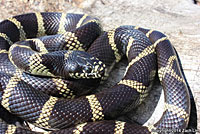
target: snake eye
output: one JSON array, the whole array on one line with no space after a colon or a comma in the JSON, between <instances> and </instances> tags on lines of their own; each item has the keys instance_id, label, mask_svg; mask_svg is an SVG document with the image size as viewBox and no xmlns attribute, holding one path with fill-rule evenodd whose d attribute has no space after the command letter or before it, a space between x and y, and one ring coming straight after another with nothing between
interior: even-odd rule
<instances>
[{"instance_id":1,"label":"snake eye","mask_svg":"<svg viewBox=\"0 0 200 134\"><path fill-rule=\"evenodd\" d=\"M92 70L90 67L86 66L85 67L83 70L85 73L90 73Z\"/></svg>"}]
</instances>

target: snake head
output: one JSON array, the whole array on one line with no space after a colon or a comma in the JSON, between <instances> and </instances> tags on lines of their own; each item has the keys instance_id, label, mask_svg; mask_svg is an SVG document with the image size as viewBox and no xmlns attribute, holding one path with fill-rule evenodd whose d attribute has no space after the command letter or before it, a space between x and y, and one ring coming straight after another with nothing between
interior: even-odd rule
<instances>
[{"instance_id":1,"label":"snake head","mask_svg":"<svg viewBox=\"0 0 200 134\"><path fill-rule=\"evenodd\" d=\"M80 79L82 78L87 79L93 78L92 79L96 78L100 78L103 77L105 70L105 64L97 58L96 58L85 52L81 51L70 51L65 54L65 67L64 67L66 71L65 70L64 74L69 74L67 75L71 78Z\"/></svg>"}]
</instances>

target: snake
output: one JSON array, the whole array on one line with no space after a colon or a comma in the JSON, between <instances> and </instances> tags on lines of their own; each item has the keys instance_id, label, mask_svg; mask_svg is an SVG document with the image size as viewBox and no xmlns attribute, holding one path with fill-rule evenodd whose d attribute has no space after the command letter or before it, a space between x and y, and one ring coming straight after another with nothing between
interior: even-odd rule
<instances>
[{"instance_id":1,"label":"snake","mask_svg":"<svg viewBox=\"0 0 200 134\"><path fill-rule=\"evenodd\" d=\"M175 48L170 42L167 36L159 31L128 25L120 26L107 31L103 31L100 21L95 17L84 14L49 12L38 12L19 15L6 19L0 23L0 102L2 108L12 116L16 116L23 120L48 131L47 133L56 134L60 134L64 133L71 134L128 134L151 134L166 133L167 130L173 131L186 129L188 125L190 113L190 100L186 80L183 75ZM157 122L147 126L115 120L117 116L124 114L135 108L143 102L148 95L153 83L155 76L158 76L164 91L164 111ZM116 63L120 62L121 58L126 56L128 63L124 76L120 81L113 86L95 93L91 92L103 81L108 77L110 72ZM28 128L6 122L4 117L0 116L0 133L5 134L37 133Z\"/></svg>"}]
</instances>

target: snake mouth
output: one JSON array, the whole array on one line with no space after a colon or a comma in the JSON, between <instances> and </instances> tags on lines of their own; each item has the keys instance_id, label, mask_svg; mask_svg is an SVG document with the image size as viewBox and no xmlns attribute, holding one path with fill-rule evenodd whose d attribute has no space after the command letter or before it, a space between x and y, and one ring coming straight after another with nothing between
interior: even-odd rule
<instances>
[{"instance_id":1,"label":"snake mouth","mask_svg":"<svg viewBox=\"0 0 200 134\"><path fill-rule=\"evenodd\" d=\"M69 73L70 77L72 78L79 79L83 78L87 79L94 78L92 79L96 78L100 78L103 76L101 74L97 73Z\"/></svg>"},{"instance_id":2,"label":"snake mouth","mask_svg":"<svg viewBox=\"0 0 200 134\"><path fill-rule=\"evenodd\" d=\"M103 64L100 60L96 66L94 61L94 65L93 65L89 67L87 66L86 68L88 69L83 69L82 72L70 73L69 74L70 77L72 78L79 79L83 78L84 79L89 79L93 78L91 79L102 78L104 76L105 70L105 64ZM88 71L89 70L91 71Z\"/></svg>"}]
</instances>

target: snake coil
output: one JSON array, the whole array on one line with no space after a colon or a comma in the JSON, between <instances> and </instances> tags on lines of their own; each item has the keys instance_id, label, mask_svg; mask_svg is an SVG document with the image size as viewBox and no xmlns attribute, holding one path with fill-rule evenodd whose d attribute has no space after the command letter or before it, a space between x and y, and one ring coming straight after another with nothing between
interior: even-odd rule
<instances>
[{"instance_id":1,"label":"snake coil","mask_svg":"<svg viewBox=\"0 0 200 134\"><path fill-rule=\"evenodd\" d=\"M116 134L137 134L160 133L165 133L163 130L185 129L188 124L190 112L190 101L187 86L182 74L175 50L166 36L158 31L131 26L121 26L105 32L102 31L101 26L98 19L84 14L80 14L50 13L47 12L43 13L32 13L16 16L0 22L0 97L1 107L4 107L8 112L17 116L24 120L47 130L52 134L56 133L91 134L97 133ZM159 121L154 124L147 126L142 126L135 124L131 124L121 121L111 120L120 114L125 113L138 106L147 96L157 71L162 87L163 88L165 101L163 114ZM112 87L97 93L86 95L94 88L98 86L102 78L107 76L115 63L118 63L123 56L127 56L128 64L123 79ZM29 129L11 124L7 124L1 115L0 122L0 133L4 134L37 133Z\"/></svg>"}]
</instances>

